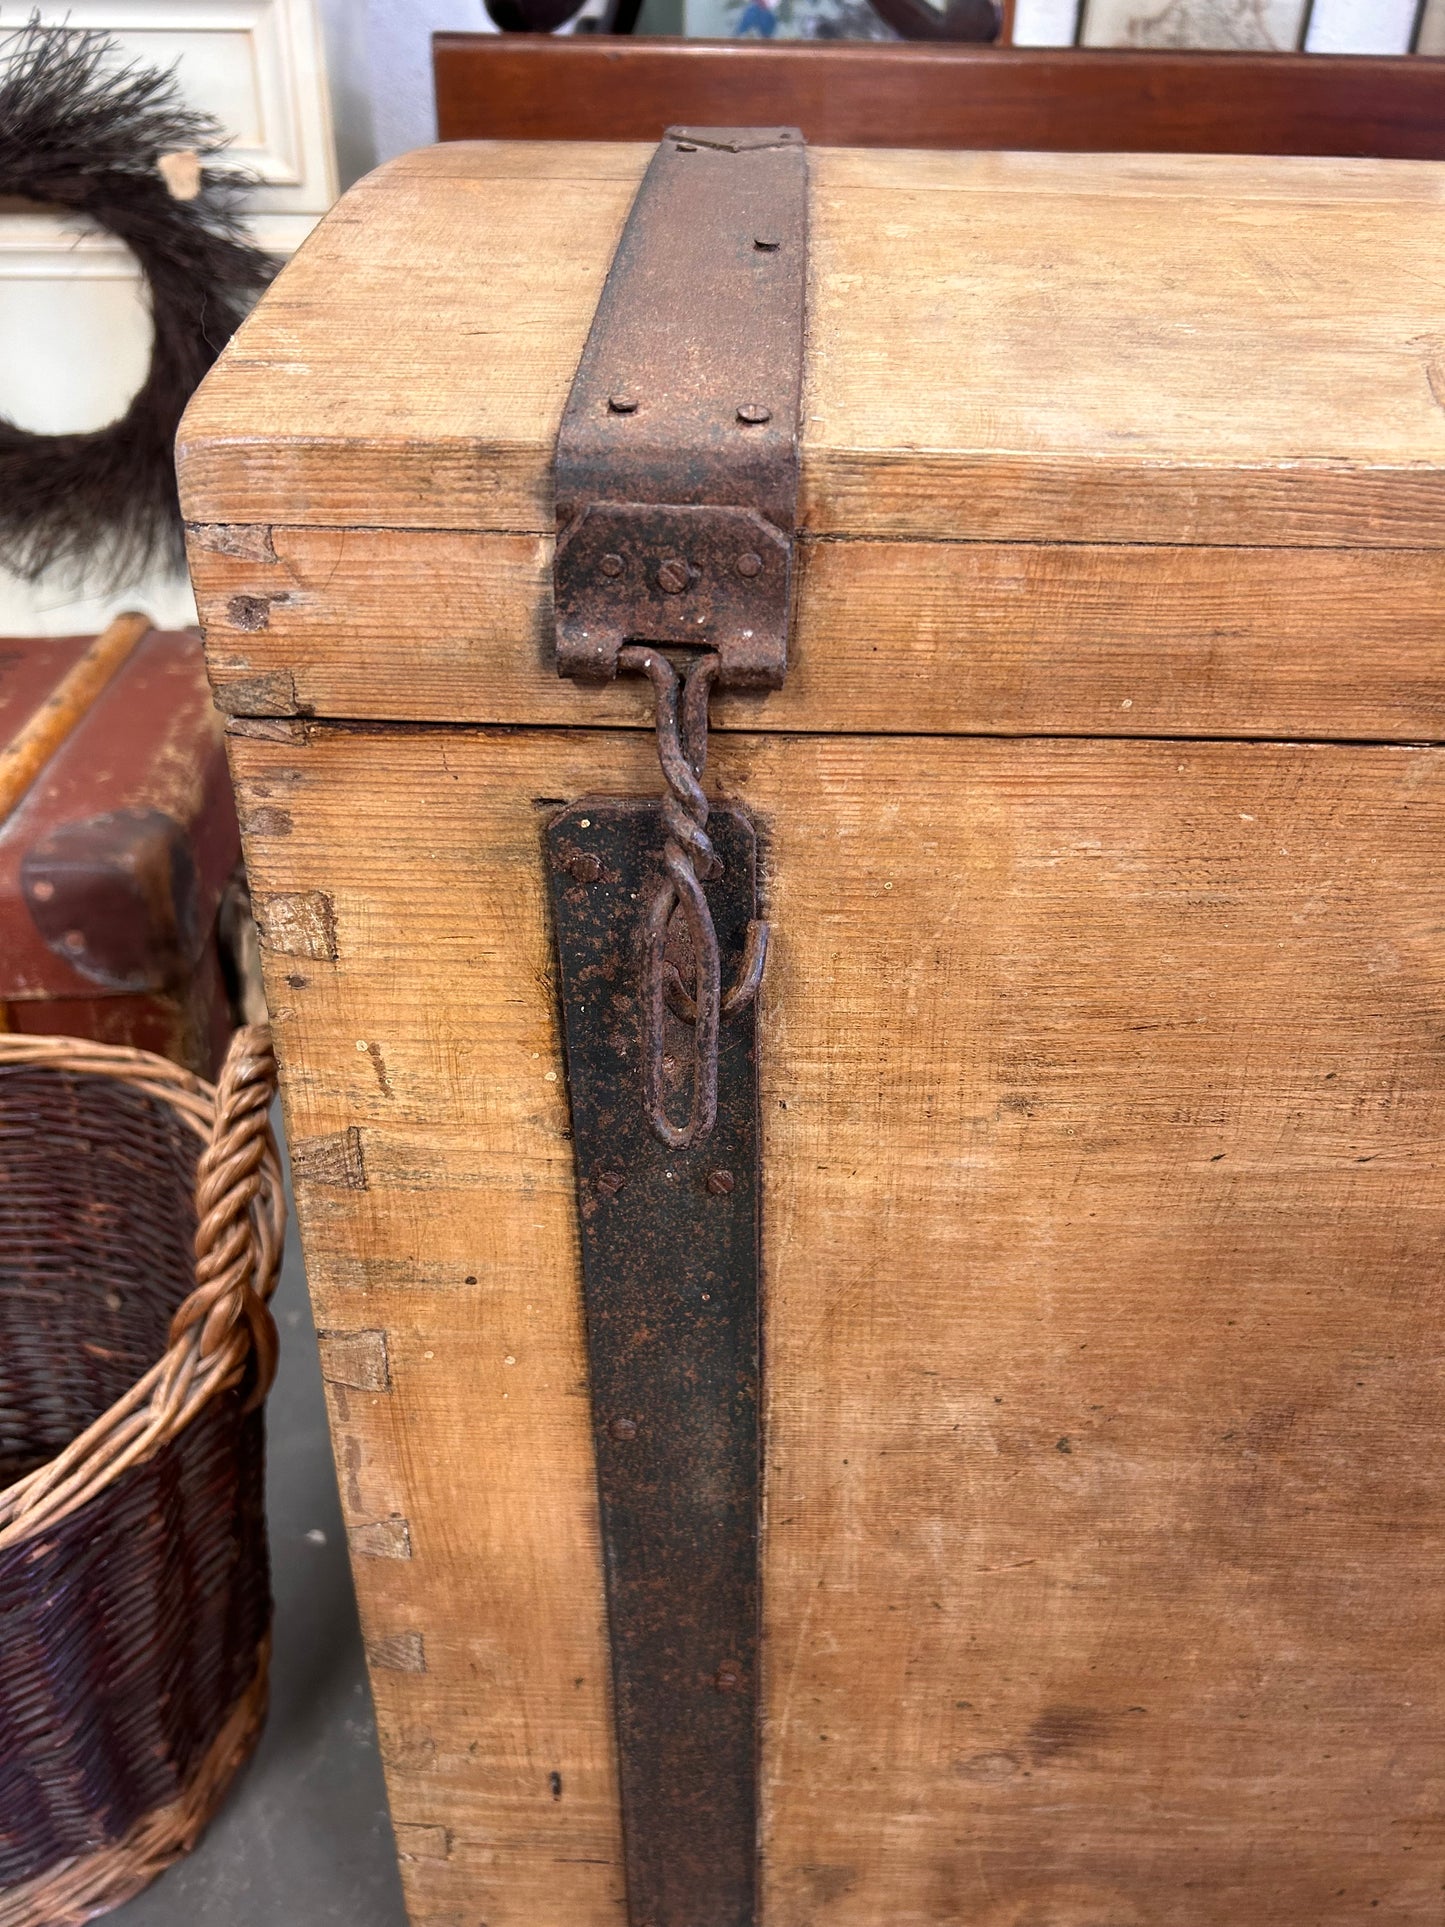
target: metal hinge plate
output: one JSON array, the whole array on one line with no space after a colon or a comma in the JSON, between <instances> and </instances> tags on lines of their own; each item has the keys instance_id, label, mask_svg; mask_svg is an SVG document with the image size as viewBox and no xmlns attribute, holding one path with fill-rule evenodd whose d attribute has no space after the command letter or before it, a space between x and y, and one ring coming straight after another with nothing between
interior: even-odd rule
<instances>
[{"instance_id":1,"label":"metal hinge plate","mask_svg":"<svg viewBox=\"0 0 1445 1927\"><path fill-rule=\"evenodd\" d=\"M806 149L798 129L672 129L665 136L641 184L617 248L564 413L556 451L557 537L554 586L559 674L598 681L616 676L620 650L629 641L705 648L718 654L720 686L777 688L784 678L798 491L808 226Z\"/></svg>"}]
</instances>

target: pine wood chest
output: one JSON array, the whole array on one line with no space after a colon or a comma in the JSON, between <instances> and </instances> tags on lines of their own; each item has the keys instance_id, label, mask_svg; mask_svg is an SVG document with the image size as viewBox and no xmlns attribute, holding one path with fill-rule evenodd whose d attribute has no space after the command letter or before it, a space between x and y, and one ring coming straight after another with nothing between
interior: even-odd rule
<instances>
[{"instance_id":1,"label":"pine wood chest","mask_svg":"<svg viewBox=\"0 0 1445 1927\"><path fill-rule=\"evenodd\" d=\"M1445 668L1445 173L1434 164L822 151L809 154L802 402L788 404L788 327L770 313L702 358L643 314L628 366L584 350L650 148L458 143L394 161L350 192L284 272L192 403L179 448L193 572L230 749L284 1084L302 1230L408 1905L426 1927L1325 1927L1438 1921L1445 1864L1440 1138L1445 1124ZM560 467L563 415L668 467L677 449L647 442L656 395L695 377L725 404L657 521L583 524L599 464ZM697 844L698 682L665 792L651 725L663 643L733 648L765 602L788 665L718 677L704 785L722 874ZM743 198L723 266L756 291L800 271L792 231ZM586 653L599 608L645 673L558 677L558 637ZM671 238L702 261L694 333L727 337L701 220ZM704 561L686 534L717 476L740 488ZM719 1122L697 1117L710 1025L719 1031ZM799 415L794 506L757 508L792 460L790 405ZM756 1000L738 992L762 922L772 931ZM739 435L782 465L738 479ZM733 150L702 137L672 143L711 168ZM694 892L715 920L722 961L708 965Z\"/></svg>"}]
</instances>

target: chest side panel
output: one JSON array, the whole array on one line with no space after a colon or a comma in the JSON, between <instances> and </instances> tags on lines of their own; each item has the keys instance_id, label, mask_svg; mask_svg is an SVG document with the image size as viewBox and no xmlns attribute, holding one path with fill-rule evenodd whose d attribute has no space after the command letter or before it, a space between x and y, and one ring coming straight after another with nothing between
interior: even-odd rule
<instances>
[{"instance_id":1,"label":"chest side panel","mask_svg":"<svg viewBox=\"0 0 1445 1927\"><path fill-rule=\"evenodd\" d=\"M1378 1898L1381 1919L1432 1920L1441 1870L1434 1594L1445 1522L1426 1450L1445 1416L1432 1345L1440 1224L1437 855L1445 775L1438 751L1230 744L738 737L718 739L710 781L757 813L775 944L762 1014L767 1389L765 1927L1051 1922L1342 1927ZM623 1920L567 1119L542 891L541 822L588 791L653 794L651 745L632 732L346 729L248 722L232 742L288 1097L300 1209L393 1802L417 1918L471 1910L510 1927Z\"/></svg>"},{"instance_id":2,"label":"chest side panel","mask_svg":"<svg viewBox=\"0 0 1445 1927\"><path fill-rule=\"evenodd\" d=\"M299 1225L320 1340L334 1448L408 1906L415 1922L485 1919L491 1927L626 1927L568 1121L546 915L539 798L581 786L585 752L528 764L524 741L396 731L306 732L297 724L250 722L230 742L283 1085Z\"/></svg>"},{"instance_id":3,"label":"chest side panel","mask_svg":"<svg viewBox=\"0 0 1445 1927\"><path fill-rule=\"evenodd\" d=\"M1428 1922L1443 1871L1436 1591L1445 1506L1429 1450L1445 1414L1436 1340L1441 1246L1438 871L1445 765L1438 752L1268 745L791 742L729 765L743 793L770 803L777 954L765 1031L768 1209L769 1927L872 1927L878 1920L1107 1927L1339 1924L1365 1915Z\"/></svg>"},{"instance_id":4,"label":"chest side panel","mask_svg":"<svg viewBox=\"0 0 1445 1927\"><path fill-rule=\"evenodd\" d=\"M1438 612L1445 593L1445 551L1179 547L1170 545L869 542L804 541L786 686L766 698L723 692L713 702L714 727L790 731L1270 736L1436 739L1445 733L1445 694L1438 671ZM232 528L193 530L192 564L219 704L235 713L477 722L648 723L646 685L627 676L579 697L554 671L549 539L439 531L354 531L270 527L257 553L239 553Z\"/></svg>"}]
</instances>

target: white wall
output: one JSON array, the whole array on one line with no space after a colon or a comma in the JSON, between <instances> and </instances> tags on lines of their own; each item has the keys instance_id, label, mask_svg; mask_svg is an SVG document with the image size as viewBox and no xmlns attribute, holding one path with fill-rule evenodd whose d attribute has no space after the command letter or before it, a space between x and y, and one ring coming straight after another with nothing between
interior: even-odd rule
<instances>
[{"instance_id":1,"label":"white wall","mask_svg":"<svg viewBox=\"0 0 1445 1927\"><path fill-rule=\"evenodd\" d=\"M441 30L490 31L493 27L481 0L320 0L331 80L342 181L345 186L380 161L436 140L431 67L431 33Z\"/></svg>"}]
</instances>

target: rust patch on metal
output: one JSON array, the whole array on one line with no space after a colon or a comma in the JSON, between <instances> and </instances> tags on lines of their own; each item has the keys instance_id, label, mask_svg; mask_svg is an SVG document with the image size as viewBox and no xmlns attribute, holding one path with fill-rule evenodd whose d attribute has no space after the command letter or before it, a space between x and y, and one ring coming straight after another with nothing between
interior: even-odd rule
<instances>
[{"instance_id":1,"label":"rust patch on metal","mask_svg":"<svg viewBox=\"0 0 1445 1927\"><path fill-rule=\"evenodd\" d=\"M665 810L655 803L606 799L576 803L549 825L547 844L575 1146L592 1413L605 1556L630 1916L635 1927L749 1927L755 1912L759 1441L759 1194L755 1008L746 1004L720 1027L714 1124L705 1141L673 1146L660 1140L637 1096L643 1075L645 927L638 911L664 888ZM718 870L708 888L719 958L729 978L742 966L755 913L755 836L744 812L721 805L708 818ZM695 1042L687 1016L669 1002L660 1013L662 1097L674 1107L688 1096ZM684 917L674 914L666 953L680 985L695 979Z\"/></svg>"},{"instance_id":2,"label":"rust patch on metal","mask_svg":"<svg viewBox=\"0 0 1445 1927\"><path fill-rule=\"evenodd\" d=\"M556 450L555 487L558 533L554 569L558 670L564 675L608 681L628 641L715 649L722 686L777 687L784 676L798 495L808 222L806 149L798 129L672 129L662 140L639 189L614 257L564 414Z\"/></svg>"},{"instance_id":3,"label":"rust patch on metal","mask_svg":"<svg viewBox=\"0 0 1445 1927\"><path fill-rule=\"evenodd\" d=\"M759 918L750 921L737 978L724 995L717 938L704 885L723 870L706 830L710 804L700 782L706 763L709 694L718 669L718 657L711 652L693 659L680 690L676 673L658 650L631 646L622 652L621 667L649 675L654 691L659 761L669 791L662 808L668 834L662 854L663 879L646 909L642 994L644 1001L643 1098L653 1130L663 1143L677 1149L702 1143L711 1132L715 1113L719 1026L754 1001L766 962L769 926ZM668 1009L690 1027L692 1034L690 1089L686 1122L675 1119L665 1076ZM668 949L676 913L681 915L686 978ZM584 854L572 859L571 874L584 882L601 869L597 859Z\"/></svg>"}]
</instances>

